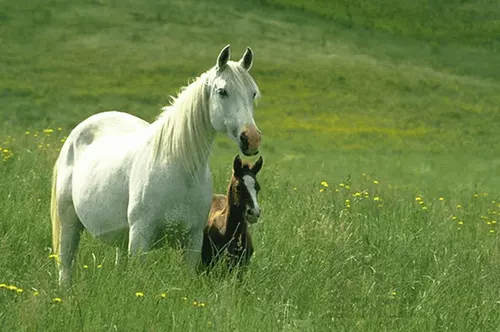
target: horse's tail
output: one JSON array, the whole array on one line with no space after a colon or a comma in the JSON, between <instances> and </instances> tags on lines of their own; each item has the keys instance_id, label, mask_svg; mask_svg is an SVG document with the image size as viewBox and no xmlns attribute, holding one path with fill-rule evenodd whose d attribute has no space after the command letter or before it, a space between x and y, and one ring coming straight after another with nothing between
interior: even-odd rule
<instances>
[{"instance_id":1,"label":"horse's tail","mask_svg":"<svg viewBox=\"0 0 500 332\"><path fill-rule=\"evenodd\" d=\"M60 229L60 220L58 211L57 196L56 186L57 180L57 172L58 166L56 161L53 171L52 179L51 200L50 211L52 227L52 254L56 255L56 261L59 262L57 255L59 255Z\"/></svg>"}]
</instances>

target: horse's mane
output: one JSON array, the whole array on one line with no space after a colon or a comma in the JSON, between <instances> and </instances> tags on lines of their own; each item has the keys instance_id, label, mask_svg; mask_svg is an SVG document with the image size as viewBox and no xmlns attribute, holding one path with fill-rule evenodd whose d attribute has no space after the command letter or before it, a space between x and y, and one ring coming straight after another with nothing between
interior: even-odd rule
<instances>
[{"instance_id":1,"label":"horse's mane","mask_svg":"<svg viewBox=\"0 0 500 332\"><path fill-rule=\"evenodd\" d=\"M173 159L181 162L187 171L191 173L199 167L201 162L206 159L211 143L207 138L213 130L210 121L208 99L209 95L206 91L206 86L211 84L209 77L216 68L212 68L195 79L187 87L182 87L176 97L170 96L170 104L162 108L162 112L155 122L161 127L155 133L153 139L153 158L162 162ZM244 89L252 84L259 95L258 89L252 78L245 69L235 62L230 61L220 76L230 82L233 89Z\"/></svg>"}]
</instances>

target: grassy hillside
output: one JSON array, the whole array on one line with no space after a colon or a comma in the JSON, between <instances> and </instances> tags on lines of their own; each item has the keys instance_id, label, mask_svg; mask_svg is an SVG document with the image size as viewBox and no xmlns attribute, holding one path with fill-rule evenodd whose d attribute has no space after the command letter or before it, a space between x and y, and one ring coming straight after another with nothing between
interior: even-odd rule
<instances>
[{"instance_id":1,"label":"grassy hillside","mask_svg":"<svg viewBox=\"0 0 500 332\"><path fill-rule=\"evenodd\" d=\"M495 1L456 2L390 1L297 1L293 0L239 1L79 1L13 2L0 0L0 313L0 330L10 331L109 331L188 331L192 330L241 331L427 331L432 330L497 331L499 291L497 225L500 179L500 63L498 59L499 8ZM85 234L78 258L74 285L67 293L56 288L54 262L48 259L51 233L48 209L51 169L63 140L77 123L95 112L120 109L152 122L180 87L215 64L218 51L230 42L234 58L239 58L248 44L256 52L252 73L263 94L254 114L263 135L264 168L261 174L263 217L252 229L257 250L244 283L195 277L185 266L178 251L168 247L151 253L145 266L133 262L124 271L113 268L114 250ZM238 150L227 137L217 137L211 162L217 192L225 190L231 162Z\"/></svg>"}]
</instances>

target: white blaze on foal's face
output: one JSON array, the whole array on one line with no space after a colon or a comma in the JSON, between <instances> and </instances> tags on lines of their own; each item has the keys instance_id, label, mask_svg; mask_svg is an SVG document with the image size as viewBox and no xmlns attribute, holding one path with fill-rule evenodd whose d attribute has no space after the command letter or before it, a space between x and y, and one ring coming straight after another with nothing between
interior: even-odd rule
<instances>
[{"instance_id":1,"label":"white blaze on foal's face","mask_svg":"<svg viewBox=\"0 0 500 332\"><path fill-rule=\"evenodd\" d=\"M252 176L248 175L243 175L243 182L250 198L250 200L246 203L245 212L246 218L249 223L255 223L259 217L261 212L258 203L257 198L257 194L259 189L258 184Z\"/></svg>"}]
</instances>

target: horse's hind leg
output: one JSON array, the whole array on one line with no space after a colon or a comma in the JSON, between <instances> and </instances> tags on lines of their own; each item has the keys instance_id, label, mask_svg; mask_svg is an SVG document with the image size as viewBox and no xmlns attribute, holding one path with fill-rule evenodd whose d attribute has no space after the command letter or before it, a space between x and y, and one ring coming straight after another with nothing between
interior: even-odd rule
<instances>
[{"instance_id":1,"label":"horse's hind leg","mask_svg":"<svg viewBox=\"0 0 500 332\"><path fill-rule=\"evenodd\" d=\"M61 204L59 207L60 229L59 240L59 258L60 262L59 273L59 285L67 285L71 278L72 265L75 258L78 247L83 226L80 221L77 215L72 202L65 204Z\"/></svg>"}]
</instances>

